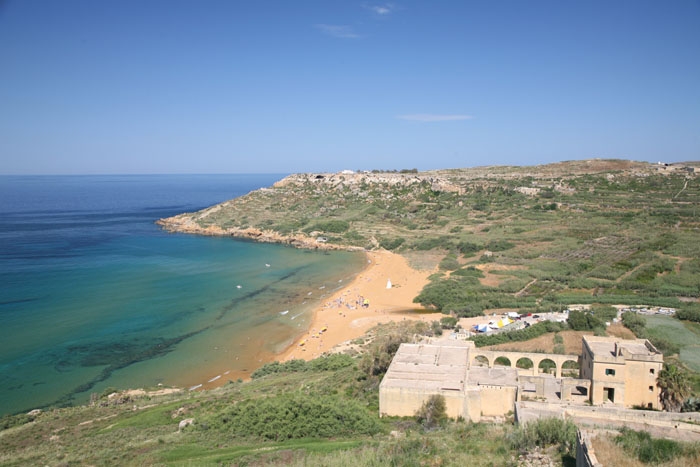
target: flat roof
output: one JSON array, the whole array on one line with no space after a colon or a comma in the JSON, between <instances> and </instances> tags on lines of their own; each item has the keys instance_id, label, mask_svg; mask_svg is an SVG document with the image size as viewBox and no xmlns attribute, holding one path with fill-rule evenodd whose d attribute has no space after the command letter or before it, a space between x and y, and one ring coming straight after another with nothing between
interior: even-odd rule
<instances>
[{"instance_id":1,"label":"flat roof","mask_svg":"<svg viewBox=\"0 0 700 467\"><path fill-rule=\"evenodd\" d=\"M645 339L617 339L608 337L590 336L582 336L594 355L605 357L615 357L615 347L623 349L623 354L628 353L637 356L645 356L652 357L660 354L657 352L653 352L647 347Z\"/></svg>"},{"instance_id":2,"label":"flat roof","mask_svg":"<svg viewBox=\"0 0 700 467\"><path fill-rule=\"evenodd\" d=\"M468 385L510 385L514 386L518 385L518 373L516 369L505 367L496 367L492 368L478 367L472 367L468 373Z\"/></svg>"},{"instance_id":3,"label":"flat roof","mask_svg":"<svg viewBox=\"0 0 700 467\"><path fill-rule=\"evenodd\" d=\"M466 379L469 347L460 346L421 344L404 344L400 346L381 383L383 387L431 390L448 390L463 391Z\"/></svg>"}]
</instances>

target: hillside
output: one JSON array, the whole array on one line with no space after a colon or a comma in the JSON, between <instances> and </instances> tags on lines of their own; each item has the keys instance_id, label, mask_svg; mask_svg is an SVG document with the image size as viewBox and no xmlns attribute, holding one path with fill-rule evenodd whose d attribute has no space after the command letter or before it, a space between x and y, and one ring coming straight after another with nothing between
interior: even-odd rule
<instances>
[{"instance_id":1,"label":"hillside","mask_svg":"<svg viewBox=\"0 0 700 467\"><path fill-rule=\"evenodd\" d=\"M294 174L270 186L198 212L159 221L167 230L242 237L312 248L388 249L414 257L430 253L431 257L442 257L442 275L435 277L418 298L422 304L468 316L489 308L530 308L558 306L570 303L640 303L677 306L684 300L695 301L700 294L697 275L700 271L700 218L697 210L700 199L700 187L692 163L661 165L630 161L594 159L528 167L488 167L400 173L395 172Z\"/></svg>"}]
</instances>

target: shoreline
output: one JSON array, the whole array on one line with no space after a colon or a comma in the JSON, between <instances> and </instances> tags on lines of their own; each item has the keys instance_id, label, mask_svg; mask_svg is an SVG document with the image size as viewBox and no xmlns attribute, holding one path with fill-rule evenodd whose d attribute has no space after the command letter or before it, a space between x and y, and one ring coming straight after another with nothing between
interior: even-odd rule
<instances>
[{"instance_id":1,"label":"shoreline","mask_svg":"<svg viewBox=\"0 0 700 467\"><path fill-rule=\"evenodd\" d=\"M312 360L330 351L335 347L362 336L370 329L380 323L408 320L418 320L429 322L444 315L438 312L424 309L418 304L413 304L413 299L428 282L428 276L434 273L437 267L431 270L418 270L411 267L405 257L385 250L364 252L367 261L362 269L354 275L353 279L312 307L309 327L297 336L287 347L273 354L260 355L262 365L275 361L285 361L293 359ZM252 371L242 374L241 372L227 371L212 380L197 383L195 390L208 390L224 385L229 379L241 377L248 380ZM386 289L387 280L392 280L392 289ZM366 299L370 301L368 307L360 306ZM318 333L325 326L326 331ZM299 345L301 341L305 341L304 346Z\"/></svg>"}]
</instances>

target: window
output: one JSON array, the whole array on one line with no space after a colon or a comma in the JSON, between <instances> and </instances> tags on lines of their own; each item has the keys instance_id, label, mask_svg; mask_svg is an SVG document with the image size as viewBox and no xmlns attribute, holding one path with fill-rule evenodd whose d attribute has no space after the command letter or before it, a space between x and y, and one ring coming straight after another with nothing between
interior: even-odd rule
<instances>
[{"instance_id":1,"label":"window","mask_svg":"<svg viewBox=\"0 0 700 467\"><path fill-rule=\"evenodd\" d=\"M605 371L605 375L614 376L615 374L615 370L613 369L607 368Z\"/></svg>"},{"instance_id":2,"label":"window","mask_svg":"<svg viewBox=\"0 0 700 467\"><path fill-rule=\"evenodd\" d=\"M649 391L652 392L654 391L654 387L653 386L649 386Z\"/></svg>"},{"instance_id":3,"label":"window","mask_svg":"<svg viewBox=\"0 0 700 467\"><path fill-rule=\"evenodd\" d=\"M652 403L648 403L647 406L648 409L652 409L653 407Z\"/></svg>"},{"instance_id":4,"label":"window","mask_svg":"<svg viewBox=\"0 0 700 467\"><path fill-rule=\"evenodd\" d=\"M652 368L649 370L650 374L654 374L655 372L656 371Z\"/></svg>"}]
</instances>

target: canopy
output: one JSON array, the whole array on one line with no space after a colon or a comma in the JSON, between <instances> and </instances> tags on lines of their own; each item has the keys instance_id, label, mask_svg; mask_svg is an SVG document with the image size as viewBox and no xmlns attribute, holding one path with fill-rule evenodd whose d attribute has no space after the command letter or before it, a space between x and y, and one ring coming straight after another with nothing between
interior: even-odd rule
<instances>
[{"instance_id":1,"label":"canopy","mask_svg":"<svg viewBox=\"0 0 700 467\"><path fill-rule=\"evenodd\" d=\"M484 332L488 331L488 325L486 324L479 324L481 325L476 325L476 330L479 332Z\"/></svg>"},{"instance_id":2,"label":"canopy","mask_svg":"<svg viewBox=\"0 0 700 467\"><path fill-rule=\"evenodd\" d=\"M391 289L392 288L392 284L390 280L390 278L387 282L387 286L386 287L387 289Z\"/></svg>"},{"instance_id":3,"label":"canopy","mask_svg":"<svg viewBox=\"0 0 700 467\"><path fill-rule=\"evenodd\" d=\"M503 318L496 323L496 324L498 328L501 328L513 322L513 321L508 318Z\"/></svg>"}]
</instances>

